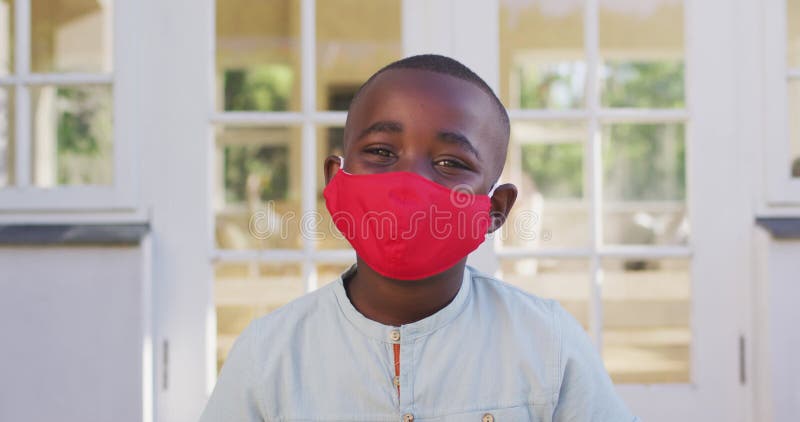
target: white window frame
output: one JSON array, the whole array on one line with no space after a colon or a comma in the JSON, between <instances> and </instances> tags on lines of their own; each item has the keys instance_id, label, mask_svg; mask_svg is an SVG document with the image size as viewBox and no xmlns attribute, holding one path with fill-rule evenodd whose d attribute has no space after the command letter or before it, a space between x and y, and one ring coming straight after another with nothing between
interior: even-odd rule
<instances>
[{"instance_id":1,"label":"white window frame","mask_svg":"<svg viewBox=\"0 0 800 422\"><path fill-rule=\"evenodd\" d=\"M134 66L138 53L136 35L139 31L138 2L115 0L113 6L111 27L112 35L112 71L108 73L30 73L31 21L30 0L14 0L14 40L15 52L13 73L8 76L0 77L0 85L14 88L15 106L14 163L14 184L0 189L0 212L132 210L137 206L138 185L136 179L138 159L137 141L138 89ZM31 182L31 160L32 132L30 87L25 84L46 84L69 85L98 84L111 86L113 108L112 117L113 172L111 185L73 185L44 188L33 186Z\"/></svg>"},{"instance_id":2,"label":"white window frame","mask_svg":"<svg viewBox=\"0 0 800 422\"><path fill-rule=\"evenodd\" d=\"M763 164L767 206L800 206L800 178L792 178L790 172L790 161L791 143L789 130L788 85L789 80L800 81L800 69L790 69L787 60L787 0L764 0L763 7L763 39L764 58L763 62L764 110L764 134L765 138Z\"/></svg>"}]
</instances>

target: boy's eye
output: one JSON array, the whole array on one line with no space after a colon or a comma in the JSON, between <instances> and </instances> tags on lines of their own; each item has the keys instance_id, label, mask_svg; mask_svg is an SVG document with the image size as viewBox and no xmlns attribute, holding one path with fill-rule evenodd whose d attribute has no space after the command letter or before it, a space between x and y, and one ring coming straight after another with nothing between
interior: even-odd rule
<instances>
[{"instance_id":1,"label":"boy's eye","mask_svg":"<svg viewBox=\"0 0 800 422\"><path fill-rule=\"evenodd\" d=\"M393 153L385 148L376 147L374 148L369 148L365 150L366 152L384 157L390 157L394 154Z\"/></svg>"},{"instance_id":2,"label":"boy's eye","mask_svg":"<svg viewBox=\"0 0 800 422\"><path fill-rule=\"evenodd\" d=\"M459 161L451 159L441 159L443 160L436 161L435 164L439 166L451 168L463 169L467 169L468 167Z\"/></svg>"}]
</instances>

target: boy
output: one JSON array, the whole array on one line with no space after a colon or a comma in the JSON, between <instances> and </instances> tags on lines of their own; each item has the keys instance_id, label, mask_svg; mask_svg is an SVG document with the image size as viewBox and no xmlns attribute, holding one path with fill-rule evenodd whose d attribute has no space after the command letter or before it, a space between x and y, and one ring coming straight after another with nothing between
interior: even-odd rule
<instances>
[{"instance_id":1,"label":"boy","mask_svg":"<svg viewBox=\"0 0 800 422\"><path fill-rule=\"evenodd\" d=\"M503 224L516 198L517 190L512 184L496 185L504 164L510 131L507 113L489 86L477 75L453 59L433 54L406 58L382 68L363 85L350 106L345 128L343 157L330 156L325 160L325 201L337 227L355 249L358 261L336 281L251 323L240 336L227 359L201 421L630 421L635 419L618 398L598 356L579 324L554 301L540 299L466 266L466 256Z\"/></svg>"}]
</instances>

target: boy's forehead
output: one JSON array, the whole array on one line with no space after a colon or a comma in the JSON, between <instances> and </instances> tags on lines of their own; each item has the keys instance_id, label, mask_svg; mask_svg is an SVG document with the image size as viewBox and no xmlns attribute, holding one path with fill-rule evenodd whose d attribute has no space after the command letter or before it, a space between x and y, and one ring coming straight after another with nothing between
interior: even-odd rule
<instances>
[{"instance_id":1,"label":"boy's forehead","mask_svg":"<svg viewBox=\"0 0 800 422\"><path fill-rule=\"evenodd\" d=\"M367 102L374 103L384 101L392 91L401 91L410 95L429 96L440 96L445 95L451 99L470 97L473 101L477 97L481 97L481 103L487 102L488 95L471 82L443 73L419 69L407 69L402 68L387 70L377 75L364 89L360 96Z\"/></svg>"},{"instance_id":2,"label":"boy's forehead","mask_svg":"<svg viewBox=\"0 0 800 422\"><path fill-rule=\"evenodd\" d=\"M425 114L426 120L435 120L444 116L459 116L468 117L472 126L480 126L482 130L500 133L498 119L494 118L497 114L492 100L487 93L473 83L450 75L421 69L390 69L379 74L363 88L349 111L347 125L368 125L370 120L380 114L382 118L394 114L401 114L409 107L417 109L425 108L439 113Z\"/></svg>"}]
</instances>

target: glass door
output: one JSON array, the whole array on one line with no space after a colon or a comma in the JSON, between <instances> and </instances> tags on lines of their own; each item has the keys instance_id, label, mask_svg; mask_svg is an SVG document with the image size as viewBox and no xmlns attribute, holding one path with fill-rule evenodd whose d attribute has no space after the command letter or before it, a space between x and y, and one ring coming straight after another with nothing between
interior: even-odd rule
<instances>
[{"instance_id":1,"label":"glass door","mask_svg":"<svg viewBox=\"0 0 800 422\"><path fill-rule=\"evenodd\" d=\"M180 34L214 34L191 48L192 58L204 50L213 70L207 78L214 92L195 95L206 102L211 117L197 124L209 133L204 160L190 168L207 181L207 280L178 275L159 288L159 328L156 339L157 420L196 420L235 336L254 318L334 279L355 257L346 242L335 236L323 204L321 163L325 156L340 150L347 105L360 84L382 65L405 55L428 52L451 55L471 67L494 87L511 112L512 142L504 178L520 186L520 200L509 224L471 258L471 263L541 296L556 298L581 321L596 343L624 399L643 420L746 420L746 372L742 358L747 311L743 297L748 278L749 197L735 185L740 174L731 140L735 138L735 74L735 47L723 42L736 34L736 10L723 0L692 2L677 0L467 0L455 2L448 0L222 0L206 3L190 12L207 25L190 25ZM201 249L191 243L180 262L200 265ZM194 107L188 96L182 103Z\"/></svg>"},{"instance_id":2,"label":"glass door","mask_svg":"<svg viewBox=\"0 0 800 422\"><path fill-rule=\"evenodd\" d=\"M236 337L252 319L265 314L299 296L335 279L355 259L349 245L335 233L321 194L324 184L321 162L327 155L341 153L346 111L355 92L370 75L384 65L403 56L402 0L357 1L353 0L300 1L296 0L225 0L216 3L215 110L211 120L214 132L212 178L214 283L213 296L216 318L216 366L219 370Z\"/></svg>"},{"instance_id":3,"label":"glass door","mask_svg":"<svg viewBox=\"0 0 800 422\"><path fill-rule=\"evenodd\" d=\"M697 24L710 16L732 19L704 6L678 0L623 1L498 0L498 90L513 120L511 145L503 178L521 188L515 213L495 240L495 253L499 261L498 276L538 295L558 299L583 325L597 345L609 373L628 403L643 420L744 420L743 357L743 323L734 300L720 299L718 291L733 295L748 282L742 275L725 279L733 266L744 272L747 264L723 259L747 251L722 239L732 239L719 210L749 206L734 190L711 191L720 171L738 158L735 149L714 148L727 142L719 130L731 124L711 116L724 110L726 98L712 97L704 87L729 80L707 81L720 65L709 58L714 32Z\"/></svg>"},{"instance_id":4,"label":"glass door","mask_svg":"<svg viewBox=\"0 0 800 422\"><path fill-rule=\"evenodd\" d=\"M681 1L620 2L600 0L597 4L542 0L531 2L500 1L500 93L512 117L512 144L504 178L520 187L519 207L513 220L524 224L510 225L497 240L497 253L501 260L500 272L507 281L559 299L591 333L616 383L688 383L691 377L691 220L687 210L685 57L684 44L684 9Z\"/></svg>"}]
</instances>

